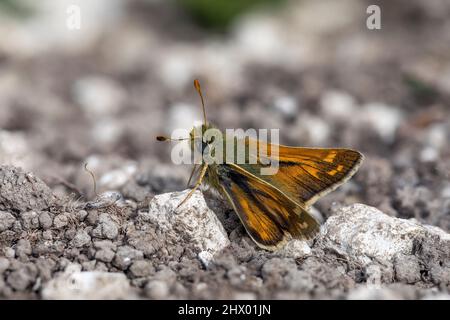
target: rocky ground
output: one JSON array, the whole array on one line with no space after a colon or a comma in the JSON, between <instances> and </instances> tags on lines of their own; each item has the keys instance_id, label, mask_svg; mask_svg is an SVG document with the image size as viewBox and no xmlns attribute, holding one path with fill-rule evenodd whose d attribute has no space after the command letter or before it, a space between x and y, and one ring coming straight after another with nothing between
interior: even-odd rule
<instances>
[{"instance_id":1,"label":"rocky ground","mask_svg":"<svg viewBox=\"0 0 450 320\"><path fill-rule=\"evenodd\" d=\"M448 52L450 7L445 0L382 2L383 28L377 32L365 29L365 1L295 1L277 12L252 14L241 19L227 33L213 34L199 27L177 7L165 1L107 1L97 1L86 9L87 33L54 32L59 11L46 0L47 10L27 20L1 17L0 70L0 298L235 298L247 299L350 298L448 299L450 286L450 115L450 57ZM271 253L255 247L228 204L208 190L198 193L175 214L173 210L184 193L190 167L171 164L170 145L154 142L154 135L171 133L175 128L189 128L201 115L191 79L200 78L207 98L207 117L221 128L280 128L281 143L295 146L352 147L364 153L366 158L358 173L347 183L315 204L314 213L322 223L321 234L311 242L291 241L282 251ZM91 176L84 169L85 162L96 175L98 195L94 192Z\"/></svg>"}]
</instances>

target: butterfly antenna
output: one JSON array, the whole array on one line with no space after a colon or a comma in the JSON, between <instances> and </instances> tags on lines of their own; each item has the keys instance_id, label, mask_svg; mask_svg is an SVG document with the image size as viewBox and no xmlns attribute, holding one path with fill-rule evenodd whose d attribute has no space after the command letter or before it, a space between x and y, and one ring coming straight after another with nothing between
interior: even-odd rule
<instances>
[{"instance_id":1,"label":"butterfly antenna","mask_svg":"<svg viewBox=\"0 0 450 320\"><path fill-rule=\"evenodd\" d=\"M156 137L157 141L163 141L161 142L168 141L182 141L190 139L188 138L180 138L174 139L164 136L158 136Z\"/></svg>"},{"instance_id":2,"label":"butterfly antenna","mask_svg":"<svg viewBox=\"0 0 450 320\"><path fill-rule=\"evenodd\" d=\"M207 121L205 107L205 105L203 95L201 89L200 83L198 79L195 79L194 82L194 86L199 95L201 99L203 114L204 120L204 124L206 127Z\"/></svg>"},{"instance_id":3,"label":"butterfly antenna","mask_svg":"<svg viewBox=\"0 0 450 320\"><path fill-rule=\"evenodd\" d=\"M98 197L96 181L96 178L93 172L89 169L88 168L88 163L85 163L84 167L85 171L89 173L91 175L93 182L94 192L97 197Z\"/></svg>"}]
</instances>

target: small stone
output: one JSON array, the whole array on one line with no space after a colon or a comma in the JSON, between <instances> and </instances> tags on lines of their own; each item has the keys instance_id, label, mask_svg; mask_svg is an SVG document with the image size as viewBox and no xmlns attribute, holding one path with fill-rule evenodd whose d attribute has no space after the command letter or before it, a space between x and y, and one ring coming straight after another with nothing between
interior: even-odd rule
<instances>
[{"instance_id":1,"label":"small stone","mask_svg":"<svg viewBox=\"0 0 450 320\"><path fill-rule=\"evenodd\" d=\"M148 282L145 288L146 293L149 298L154 299L164 299L168 297L170 290L168 285L166 282L159 280L153 280Z\"/></svg>"},{"instance_id":2,"label":"small stone","mask_svg":"<svg viewBox=\"0 0 450 320\"><path fill-rule=\"evenodd\" d=\"M123 246L118 248L116 255L112 264L121 270L126 270L131 264L134 260L142 259L143 257L143 253L129 246Z\"/></svg>"},{"instance_id":3,"label":"small stone","mask_svg":"<svg viewBox=\"0 0 450 320\"><path fill-rule=\"evenodd\" d=\"M35 265L36 265L38 271L39 277L40 277L42 281L47 281L51 279L53 269L55 268L56 264L53 260L47 258L41 257L39 257L36 261Z\"/></svg>"},{"instance_id":4,"label":"small stone","mask_svg":"<svg viewBox=\"0 0 450 320\"><path fill-rule=\"evenodd\" d=\"M107 265L103 262L98 261L96 262L95 271L109 272L107 271L109 271ZM115 271L117 271L116 269Z\"/></svg>"},{"instance_id":5,"label":"small stone","mask_svg":"<svg viewBox=\"0 0 450 320\"><path fill-rule=\"evenodd\" d=\"M96 225L99 217L98 214L99 213L95 210L91 210L93 211L89 211L88 216L87 214L86 220L89 225Z\"/></svg>"},{"instance_id":6,"label":"small stone","mask_svg":"<svg viewBox=\"0 0 450 320\"><path fill-rule=\"evenodd\" d=\"M161 194L154 197L149 204L149 212L139 211L137 219L147 224L155 226L163 234L153 241L165 250L169 251L171 255L181 255L180 248L180 243L186 243L185 249L189 249L195 252L207 251L213 255L221 251L230 244L227 234L218 218L215 214L207 205L201 192L195 192L184 205L178 208L176 208L189 191L186 190L182 192Z\"/></svg>"},{"instance_id":7,"label":"small stone","mask_svg":"<svg viewBox=\"0 0 450 320\"><path fill-rule=\"evenodd\" d=\"M113 251L109 249L104 249L97 251L95 254L95 259L99 260L100 261L108 263L112 261L115 255L114 251Z\"/></svg>"},{"instance_id":8,"label":"small stone","mask_svg":"<svg viewBox=\"0 0 450 320\"><path fill-rule=\"evenodd\" d=\"M98 241L94 241L94 248L99 250L102 249L110 249L115 251L117 247L117 245L116 244L109 240L100 240Z\"/></svg>"},{"instance_id":9,"label":"small stone","mask_svg":"<svg viewBox=\"0 0 450 320\"><path fill-rule=\"evenodd\" d=\"M213 255L210 253L206 251L201 251L198 255L198 257L200 261L206 269L207 268L211 265L211 264L213 261Z\"/></svg>"},{"instance_id":10,"label":"small stone","mask_svg":"<svg viewBox=\"0 0 450 320\"><path fill-rule=\"evenodd\" d=\"M41 294L44 299L93 299L97 300L108 299L132 299L136 297L134 290L132 289L126 276L122 273L116 273L96 271L67 271L45 284Z\"/></svg>"},{"instance_id":11,"label":"small stone","mask_svg":"<svg viewBox=\"0 0 450 320\"><path fill-rule=\"evenodd\" d=\"M276 253L284 257L289 257L297 259L298 258L302 258L307 256L311 254L311 249L307 242L302 240L294 239L290 241Z\"/></svg>"},{"instance_id":12,"label":"small stone","mask_svg":"<svg viewBox=\"0 0 450 320\"><path fill-rule=\"evenodd\" d=\"M17 244L16 247L16 256L19 257L29 255L33 252L32 251L31 245L29 241L25 239L20 239Z\"/></svg>"},{"instance_id":13,"label":"small stone","mask_svg":"<svg viewBox=\"0 0 450 320\"><path fill-rule=\"evenodd\" d=\"M10 264L9 260L8 259L4 257L0 257L0 275L5 271L7 270Z\"/></svg>"},{"instance_id":14,"label":"small stone","mask_svg":"<svg viewBox=\"0 0 450 320\"><path fill-rule=\"evenodd\" d=\"M3 252L5 257L8 258L14 258L15 256L15 250L13 248L9 247L5 247L4 249L3 247Z\"/></svg>"},{"instance_id":15,"label":"small stone","mask_svg":"<svg viewBox=\"0 0 450 320\"><path fill-rule=\"evenodd\" d=\"M134 262L133 262L129 269L131 273L134 277L143 277L151 275L155 270L151 262L144 260L138 260Z\"/></svg>"},{"instance_id":16,"label":"small stone","mask_svg":"<svg viewBox=\"0 0 450 320\"><path fill-rule=\"evenodd\" d=\"M78 231L74 228L69 228L71 229L67 229L64 234L66 239L70 241L71 240L73 240L77 232Z\"/></svg>"},{"instance_id":17,"label":"small stone","mask_svg":"<svg viewBox=\"0 0 450 320\"><path fill-rule=\"evenodd\" d=\"M8 212L4 211L0 211L0 232L7 230L12 227L15 221L16 221L13 215Z\"/></svg>"},{"instance_id":18,"label":"small stone","mask_svg":"<svg viewBox=\"0 0 450 320\"><path fill-rule=\"evenodd\" d=\"M84 262L82 264L82 270L85 271L92 271L94 270L96 265L96 261L95 260L92 260Z\"/></svg>"},{"instance_id":19,"label":"small stone","mask_svg":"<svg viewBox=\"0 0 450 320\"><path fill-rule=\"evenodd\" d=\"M99 221L98 225L93 231L93 236L100 238L104 238L113 240L113 239L117 238L119 231L117 224L105 213L104 213L102 214L101 214L98 221Z\"/></svg>"},{"instance_id":20,"label":"small stone","mask_svg":"<svg viewBox=\"0 0 450 320\"><path fill-rule=\"evenodd\" d=\"M79 221L84 221L87 216L88 216L88 212L85 210L81 210L76 213L78 214L76 214Z\"/></svg>"},{"instance_id":21,"label":"small stone","mask_svg":"<svg viewBox=\"0 0 450 320\"><path fill-rule=\"evenodd\" d=\"M47 230L42 233L42 238L45 240L52 240L53 238L52 232L51 230Z\"/></svg>"},{"instance_id":22,"label":"small stone","mask_svg":"<svg viewBox=\"0 0 450 320\"><path fill-rule=\"evenodd\" d=\"M50 214L46 212L42 212L39 216L39 222L42 229L46 230L50 228L51 228L52 224L53 224L53 220Z\"/></svg>"},{"instance_id":23,"label":"small stone","mask_svg":"<svg viewBox=\"0 0 450 320\"><path fill-rule=\"evenodd\" d=\"M22 266L16 270L12 271L7 278L7 283L14 289L18 291L22 291L26 289L32 285L36 279L37 273L36 267L32 264L27 264Z\"/></svg>"},{"instance_id":24,"label":"small stone","mask_svg":"<svg viewBox=\"0 0 450 320\"><path fill-rule=\"evenodd\" d=\"M28 212L24 212L19 216L21 217L22 225L25 230L37 229L39 226L39 219L38 214L34 211L26 211Z\"/></svg>"},{"instance_id":25,"label":"small stone","mask_svg":"<svg viewBox=\"0 0 450 320\"><path fill-rule=\"evenodd\" d=\"M16 220L13 225L11 229L10 227L10 230L16 233L21 233L23 230L21 222L18 220Z\"/></svg>"},{"instance_id":26,"label":"small stone","mask_svg":"<svg viewBox=\"0 0 450 320\"><path fill-rule=\"evenodd\" d=\"M91 239L91 238L88 233L84 230L79 230L76 234L71 243L72 243L72 245L78 248L85 246L90 243Z\"/></svg>"},{"instance_id":27,"label":"small stone","mask_svg":"<svg viewBox=\"0 0 450 320\"><path fill-rule=\"evenodd\" d=\"M412 284L418 282L421 278L420 269L420 264L418 258L412 255L399 254L395 256L394 262L395 274L397 280L405 283Z\"/></svg>"},{"instance_id":28,"label":"small stone","mask_svg":"<svg viewBox=\"0 0 450 320\"><path fill-rule=\"evenodd\" d=\"M66 214L60 214L55 217L53 222L55 227L55 228L60 229L68 225L69 220Z\"/></svg>"}]
</instances>

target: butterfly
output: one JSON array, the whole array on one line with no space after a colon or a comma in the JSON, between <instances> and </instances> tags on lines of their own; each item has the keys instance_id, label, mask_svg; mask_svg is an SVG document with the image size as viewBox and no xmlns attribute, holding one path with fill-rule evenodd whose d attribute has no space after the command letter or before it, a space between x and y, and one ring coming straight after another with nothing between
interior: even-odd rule
<instances>
[{"instance_id":1,"label":"butterfly","mask_svg":"<svg viewBox=\"0 0 450 320\"><path fill-rule=\"evenodd\" d=\"M200 186L203 182L218 191L230 204L238 216L249 236L261 248L272 251L279 249L288 241L295 238L305 240L314 238L320 229L319 223L307 210L321 197L336 189L354 175L362 163L364 156L359 152L351 149L337 148L315 148L293 147L268 143L249 137L240 138L234 137L235 141L239 140L245 147L246 161L211 163L202 162L195 165L189 178L188 186L196 173L197 179L193 187L177 208L184 204ZM203 112L203 124L192 129L188 138L180 139L173 139L162 136L157 137L157 141L180 140L189 140L191 150L198 149L203 152L213 145L213 139L205 139L205 132L216 128L207 121L204 99L199 81L195 79L194 86L200 96ZM261 174L261 169L268 165L263 157L277 160L277 172L271 175ZM267 154L251 154L255 161L249 161L249 149L251 144L257 145L257 151L262 147L266 148ZM236 160L236 154L231 158Z\"/></svg>"}]
</instances>

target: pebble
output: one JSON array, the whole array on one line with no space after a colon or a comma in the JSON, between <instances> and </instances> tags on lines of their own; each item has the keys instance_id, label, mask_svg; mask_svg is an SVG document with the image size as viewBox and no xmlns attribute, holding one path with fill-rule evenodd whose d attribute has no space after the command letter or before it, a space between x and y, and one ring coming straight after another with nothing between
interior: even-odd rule
<instances>
[{"instance_id":1,"label":"pebble","mask_svg":"<svg viewBox=\"0 0 450 320\"><path fill-rule=\"evenodd\" d=\"M95 252L95 259L99 260L100 261L108 263L112 261L115 255L114 251L113 251L109 249L102 249Z\"/></svg>"},{"instance_id":2,"label":"pebble","mask_svg":"<svg viewBox=\"0 0 450 320\"><path fill-rule=\"evenodd\" d=\"M145 290L148 297L152 299L164 299L168 297L169 295L170 290L168 285L166 282L159 280L150 280L145 287Z\"/></svg>"},{"instance_id":3,"label":"pebble","mask_svg":"<svg viewBox=\"0 0 450 320\"><path fill-rule=\"evenodd\" d=\"M131 273L134 277L143 277L151 275L155 270L151 262L150 261L142 260L138 260L133 262L129 269Z\"/></svg>"},{"instance_id":4,"label":"pebble","mask_svg":"<svg viewBox=\"0 0 450 320\"><path fill-rule=\"evenodd\" d=\"M120 269L120 270L124 270L128 268L134 260L142 259L143 255L142 251L139 251L129 246L122 246L118 248L117 252L113 261L113 265Z\"/></svg>"},{"instance_id":5,"label":"pebble","mask_svg":"<svg viewBox=\"0 0 450 320\"><path fill-rule=\"evenodd\" d=\"M90 210L86 218L88 224L91 225L96 225L98 220L98 212L96 210L92 210L91 212Z\"/></svg>"},{"instance_id":6,"label":"pebble","mask_svg":"<svg viewBox=\"0 0 450 320\"><path fill-rule=\"evenodd\" d=\"M42 229L46 230L50 228L51 228L52 224L53 224L53 220L50 214L46 212L42 212L39 216L39 222Z\"/></svg>"},{"instance_id":7,"label":"pebble","mask_svg":"<svg viewBox=\"0 0 450 320\"><path fill-rule=\"evenodd\" d=\"M91 238L88 233L84 230L79 230L71 242L72 245L78 248L85 246L90 243L91 239Z\"/></svg>"},{"instance_id":8,"label":"pebble","mask_svg":"<svg viewBox=\"0 0 450 320\"><path fill-rule=\"evenodd\" d=\"M4 257L0 257L0 275L9 268L10 263L8 259Z\"/></svg>"},{"instance_id":9,"label":"pebble","mask_svg":"<svg viewBox=\"0 0 450 320\"><path fill-rule=\"evenodd\" d=\"M4 256L7 258L14 258L15 256L15 250L13 248L9 247L4 247L3 250Z\"/></svg>"},{"instance_id":10,"label":"pebble","mask_svg":"<svg viewBox=\"0 0 450 320\"><path fill-rule=\"evenodd\" d=\"M394 257L394 261L395 275L397 280L404 283L413 284L416 282L420 281L421 277L420 268L420 263L417 257L413 255L408 255L400 254Z\"/></svg>"},{"instance_id":11,"label":"pebble","mask_svg":"<svg viewBox=\"0 0 450 320\"><path fill-rule=\"evenodd\" d=\"M60 214L55 217L53 222L55 227L55 228L60 229L68 225L69 220L66 214Z\"/></svg>"},{"instance_id":12,"label":"pebble","mask_svg":"<svg viewBox=\"0 0 450 320\"><path fill-rule=\"evenodd\" d=\"M0 232L2 232L11 228L15 222L16 221L13 215L8 212L2 211L0 211Z\"/></svg>"},{"instance_id":13,"label":"pebble","mask_svg":"<svg viewBox=\"0 0 450 320\"><path fill-rule=\"evenodd\" d=\"M18 291L23 291L29 287L33 284L36 278L37 274L37 270L34 264L26 264L13 271L8 275L7 279L7 283L14 289Z\"/></svg>"},{"instance_id":14,"label":"pebble","mask_svg":"<svg viewBox=\"0 0 450 320\"><path fill-rule=\"evenodd\" d=\"M117 224L105 213L102 213L99 218L99 222L96 228L93 230L92 235L95 237L100 238L104 238L113 240L114 239L118 237L119 231Z\"/></svg>"},{"instance_id":15,"label":"pebble","mask_svg":"<svg viewBox=\"0 0 450 320\"><path fill-rule=\"evenodd\" d=\"M79 221L84 221L88 214L89 213L85 210L81 210L77 212L77 217Z\"/></svg>"},{"instance_id":16,"label":"pebble","mask_svg":"<svg viewBox=\"0 0 450 320\"><path fill-rule=\"evenodd\" d=\"M19 257L29 255L32 253L32 249L31 245L29 241L25 239L20 239L17 244L16 247L16 256Z\"/></svg>"},{"instance_id":17,"label":"pebble","mask_svg":"<svg viewBox=\"0 0 450 320\"><path fill-rule=\"evenodd\" d=\"M36 229L39 227L39 218L37 213L33 211L26 211L28 212L24 212L19 216L21 217L22 225L25 230Z\"/></svg>"}]
</instances>

